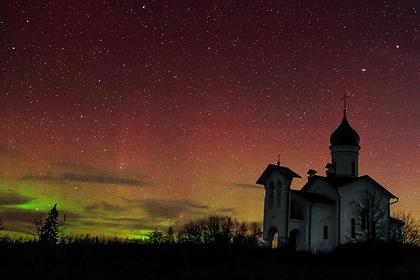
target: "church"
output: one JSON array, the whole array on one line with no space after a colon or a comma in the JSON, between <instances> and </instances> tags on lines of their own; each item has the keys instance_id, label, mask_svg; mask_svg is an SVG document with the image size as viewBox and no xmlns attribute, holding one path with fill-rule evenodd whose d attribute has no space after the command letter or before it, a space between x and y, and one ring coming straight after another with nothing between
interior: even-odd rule
<instances>
[{"instance_id":1,"label":"church","mask_svg":"<svg viewBox=\"0 0 420 280\"><path fill-rule=\"evenodd\" d=\"M294 178L302 178L287 166L281 166L279 161L275 164L269 164L256 183L265 186L263 233L263 244L270 247L285 246L298 250L305 250L314 252L329 251L341 244L352 242L380 240L385 242L392 241L400 241L403 222L390 216L390 206L399 201L397 197L368 175L359 176L358 170L359 164L360 139L358 134L350 125L346 115L346 106L344 105L343 118L338 128L331 134L330 139L331 162L326 164L325 176L317 175L317 171L310 169L307 173L307 181L300 190L291 189L291 185Z\"/></svg>"}]
</instances>

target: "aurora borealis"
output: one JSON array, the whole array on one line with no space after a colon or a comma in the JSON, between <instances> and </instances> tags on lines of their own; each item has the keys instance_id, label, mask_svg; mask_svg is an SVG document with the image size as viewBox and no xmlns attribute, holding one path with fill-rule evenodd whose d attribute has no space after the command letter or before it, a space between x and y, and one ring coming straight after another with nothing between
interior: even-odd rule
<instances>
[{"instance_id":1,"label":"aurora borealis","mask_svg":"<svg viewBox=\"0 0 420 280\"><path fill-rule=\"evenodd\" d=\"M8 232L31 232L30 220L36 213L45 212L56 202L61 214L66 213L65 232L71 234L134 237L154 228L163 229L212 214L231 215L245 221L262 221L263 189L254 184L261 172L281 154L281 162L304 177L309 167L324 175L324 166L329 160L329 136L342 119L342 95L348 91L348 119L361 136L360 175L368 174L401 198L395 209L405 209L420 218L420 37L420 1L407 1L244 1L5 1L0 8L0 217ZM293 182L293 188L300 188L305 182L304 178Z\"/></svg>"}]
</instances>

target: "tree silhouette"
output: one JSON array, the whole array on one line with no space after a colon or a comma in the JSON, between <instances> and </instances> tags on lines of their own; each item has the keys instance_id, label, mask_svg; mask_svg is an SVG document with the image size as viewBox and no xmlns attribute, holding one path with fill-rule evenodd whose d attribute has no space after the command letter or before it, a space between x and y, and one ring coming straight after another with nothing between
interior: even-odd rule
<instances>
[{"instance_id":1,"label":"tree silhouette","mask_svg":"<svg viewBox=\"0 0 420 280\"><path fill-rule=\"evenodd\" d=\"M179 242L183 243L187 243L198 244L203 243L203 233L202 226L200 222L192 222L192 221L183 225L179 232L178 237Z\"/></svg>"},{"instance_id":2,"label":"tree silhouette","mask_svg":"<svg viewBox=\"0 0 420 280\"><path fill-rule=\"evenodd\" d=\"M58 218L58 212L55 204L51 210L49 212L44 224L41 229L40 234L40 239L41 243L56 244L58 240L59 223Z\"/></svg>"},{"instance_id":3,"label":"tree silhouette","mask_svg":"<svg viewBox=\"0 0 420 280\"><path fill-rule=\"evenodd\" d=\"M256 222L249 225L245 223L240 223L234 218L227 216L211 216L206 219L201 220L184 224L181 228L178 235L178 241L181 243L204 244L229 245L229 244L244 245L258 245L262 234L261 228Z\"/></svg>"},{"instance_id":4,"label":"tree silhouette","mask_svg":"<svg viewBox=\"0 0 420 280\"><path fill-rule=\"evenodd\" d=\"M174 229L170 226L165 235L162 231L155 229L147 234L147 242L151 244L172 244L176 243L185 244L209 244L225 246L230 244L252 246L258 246L262 235L261 226L257 223L253 223L249 224L245 223L240 223L234 218L227 216L210 216L208 218L196 221L191 221L181 226L177 234L175 234Z\"/></svg>"},{"instance_id":5,"label":"tree silhouette","mask_svg":"<svg viewBox=\"0 0 420 280\"><path fill-rule=\"evenodd\" d=\"M352 207L355 224L354 231L352 228L352 237L359 241L369 241L380 240L385 237L385 231L384 218L386 209L383 208L385 207L381 204L381 200L376 191L372 189L368 189L365 191L360 192L358 196L352 201Z\"/></svg>"},{"instance_id":6,"label":"tree silhouette","mask_svg":"<svg viewBox=\"0 0 420 280\"><path fill-rule=\"evenodd\" d=\"M230 243L233 237L235 230L239 223L234 219L230 217L226 216L211 216L206 220L201 221L204 240L204 243L225 244Z\"/></svg>"},{"instance_id":7,"label":"tree silhouette","mask_svg":"<svg viewBox=\"0 0 420 280\"><path fill-rule=\"evenodd\" d=\"M155 229L148 234L147 233L148 239L148 241L152 244L158 244L165 243L165 238L164 234L160 231L156 229Z\"/></svg>"},{"instance_id":8,"label":"tree silhouette","mask_svg":"<svg viewBox=\"0 0 420 280\"><path fill-rule=\"evenodd\" d=\"M174 231L172 227L171 226L168 228L167 235L167 241L171 244L175 242L175 240Z\"/></svg>"},{"instance_id":9,"label":"tree silhouette","mask_svg":"<svg viewBox=\"0 0 420 280\"><path fill-rule=\"evenodd\" d=\"M249 225L249 233L248 235L247 242L252 245L259 245L259 243L262 237L263 232L260 224L254 222Z\"/></svg>"},{"instance_id":10,"label":"tree silhouette","mask_svg":"<svg viewBox=\"0 0 420 280\"><path fill-rule=\"evenodd\" d=\"M402 235L402 241L403 243L413 245L420 246L420 220L417 219L412 216L411 213L406 212L402 211L401 211L394 213L393 217L403 222L404 224L401 231Z\"/></svg>"},{"instance_id":11,"label":"tree silhouette","mask_svg":"<svg viewBox=\"0 0 420 280\"><path fill-rule=\"evenodd\" d=\"M241 222L236 229L232 242L235 244L242 244L247 242L247 237L249 228L245 222Z\"/></svg>"},{"instance_id":12,"label":"tree silhouette","mask_svg":"<svg viewBox=\"0 0 420 280\"><path fill-rule=\"evenodd\" d=\"M38 213L40 214L35 215L31 220L31 222L33 226L33 233L39 240L41 237L41 233L43 226L45 223L45 218L44 214Z\"/></svg>"}]
</instances>

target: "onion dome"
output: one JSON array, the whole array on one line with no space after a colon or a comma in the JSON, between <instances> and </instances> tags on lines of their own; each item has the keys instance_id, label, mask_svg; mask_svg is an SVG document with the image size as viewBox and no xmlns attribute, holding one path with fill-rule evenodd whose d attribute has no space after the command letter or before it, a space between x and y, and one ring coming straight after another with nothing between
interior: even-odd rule
<instances>
[{"instance_id":1,"label":"onion dome","mask_svg":"<svg viewBox=\"0 0 420 280\"><path fill-rule=\"evenodd\" d=\"M359 146L360 138L357 132L352 128L347 120L345 113L342 121L338 128L331 134L330 140L331 146L340 145L352 145Z\"/></svg>"}]
</instances>

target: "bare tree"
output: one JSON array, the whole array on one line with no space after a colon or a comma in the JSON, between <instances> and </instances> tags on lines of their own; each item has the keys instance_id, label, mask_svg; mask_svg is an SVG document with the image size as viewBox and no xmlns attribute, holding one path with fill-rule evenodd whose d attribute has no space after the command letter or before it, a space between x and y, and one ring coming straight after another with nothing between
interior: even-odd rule
<instances>
[{"instance_id":1,"label":"bare tree","mask_svg":"<svg viewBox=\"0 0 420 280\"><path fill-rule=\"evenodd\" d=\"M175 238L174 231L172 226L170 226L167 231L167 241L171 244L173 244L175 242Z\"/></svg>"},{"instance_id":2,"label":"bare tree","mask_svg":"<svg viewBox=\"0 0 420 280\"><path fill-rule=\"evenodd\" d=\"M44 214L40 213L39 213L32 218L31 221L33 228L33 234L38 238L42 237L41 236L42 227L44 226L46 218Z\"/></svg>"},{"instance_id":3,"label":"bare tree","mask_svg":"<svg viewBox=\"0 0 420 280\"><path fill-rule=\"evenodd\" d=\"M235 232L239 224L237 220L231 217L227 216L211 216L205 220L200 221L203 229L204 241L206 243L227 244L231 242Z\"/></svg>"},{"instance_id":4,"label":"bare tree","mask_svg":"<svg viewBox=\"0 0 420 280\"><path fill-rule=\"evenodd\" d=\"M412 216L411 213L403 211L399 211L395 213L394 212L393 217L398 220L399 220L404 223L403 224L401 228L402 240L403 243L413 245L420 246L420 220Z\"/></svg>"},{"instance_id":5,"label":"bare tree","mask_svg":"<svg viewBox=\"0 0 420 280\"><path fill-rule=\"evenodd\" d=\"M234 234L233 243L242 244L247 242L248 237L250 229L249 229L248 225L244 222L243 222L238 225Z\"/></svg>"},{"instance_id":6,"label":"bare tree","mask_svg":"<svg viewBox=\"0 0 420 280\"><path fill-rule=\"evenodd\" d=\"M32 217L31 221L33 228L33 235L38 238L40 242L54 244L58 242L58 235L63 224L59 221L57 208L56 203L50 211L49 211L47 215L40 213Z\"/></svg>"},{"instance_id":7,"label":"bare tree","mask_svg":"<svg viewBox=\"0 0 420 280\"><path fill-rule=\"evenodd\" d=\"M155 229L148 234L147 235L148 237L148 241L152 244L160 244L165 243L165 237L163 233L157 229Z\"/></svg>"},{"instance_id":8,"label":"bare tree","mask_svg":"<svg viewBox=\"0 0 420 280\"><path fill-rule=\"evenodd\" d=\"M178 241L182 243L207 244L227 245L231 244L254 245L258 245L262 234L261 227L256 223L250 224L240 223L234 218L227 216L210 216L208 218L194 222L190 222L182 226L178 235Z\"/></svg>"},{"instance_id":9,"label":"bare tree","mask_svg":"<svg viewBox=\"0 0 420 280\"><path fill-rule=\"evenodd\" d=\"M199 244L203 242L203 235L202 224L199 222L195 222L191 221L191 222L184 224L180 230L178 234L178 238L179 242L184 243L188 243Z\"/></svg>"},{"instance_id":10,"label":"bare tree","mask_svg":"<svg viewBox=\"0 0 420 280\"><path fill-rule=\"evenodd\" d=\"M243 223L239 223L235 230L232 242L235 244L237 244L255 246L259 245L260 240L262 236L262 231L261 226L257 223L253 223L249 224L242 222Z\"/></svg>"},{"instance_id":11,"label":"bare tree","mask_svg":"<svg viewBox=\"0 0 420 280\"><path fill-rule=\"evenodd\" d=\"M255 244L253 245L258 245L262 237L263 232L262 229L261 225L256 222L254 222L250 224L249 229L250 231L248 239L250 243Z\"/></svg>"},{"instance_id":12,"label":"bare tree","mask_svg":"<svg viewBox=\"0 0 420 280\"><path fill-rule=\"evenodd\" d=\"M358 196L352 201L352 209L354 220L352 223L351 236L359 241L370 241L379 240L383 239L386 235L385 218L386 210L377 192L373 189L368 189L365 191L360 192Z\"/></svg>"}]
</instances>

